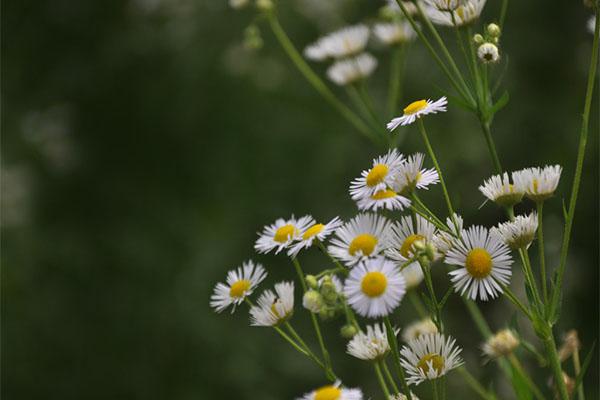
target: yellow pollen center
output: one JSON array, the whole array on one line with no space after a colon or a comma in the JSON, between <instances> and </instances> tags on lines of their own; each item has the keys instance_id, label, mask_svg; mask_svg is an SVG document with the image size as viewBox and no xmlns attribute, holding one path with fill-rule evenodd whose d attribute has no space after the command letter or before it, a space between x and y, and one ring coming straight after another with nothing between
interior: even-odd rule
<instances>
[{"instance_id":1,"label":"yellow pollen center","mask_svg":"<svg viewBox=\"0 0 600 400\"><path fill-rule=\"evenodd\" d=\"M276 242L283 243L287 242L294 234L296 230L296 229L293 225L289 224L287 224L277 229L277 230L274 236L274 239Z\"/></svg>"},{"instance_id":2,"label":"yellow pollen center","mask_svg":"<svg viewBox=\"0 0 600 400\"><path fill-rule=\"evenodd\" d=\"M460 20L464 20L465 16L465 11L463 6L461 6L457 8L456 13L460 19Z\"/></svg>"},{"instance_id":3,"label":"yellow pollen center","mask_svg":"<svg viewBox=\"0 0 600 400\"><path fill-rule=\"evenodd\" d=\"M370 197L374 200L381 200L395 197L397 195L395 191L388 189L384 189L386 190L380 190L375 193Z\"/></svg>"},{"instance_id":4,"label":"yellow pollen center","mask_svg":"<svg viewBox=\"0 0 600 400\"><path fill-rule=\"evenodd\" d=\"M388 165L382 164L376 164L369 172L366 178L367 185L371 187L383 182L388 173L389 169Z\"/></svg>"},{"instance_id":5,"label":"yellow pollen center","mask_svg":"<svg viewBox=\"0 0 600 400\"><path fill-rule=\"evenodd\" d=\"M419 100L410 104L403 110L405 115L411 115L416 113L424 109L427 105L427 101L425 100Z\"/></svg>"},{"instance_id":6,"label":"yellow pollen center","mask_svg":"<svg viewBox=\"0 0 600 400\"><path fill-rule=\"evenodd\" d=\"M324 225L322 224L315 224L306 230L302 236L303 240L307 240L320 233L324 229Z\"/></svg>"},{"instance_id":7,"label":"yellow pollen center","mask_svg":"<svg viewBox=\"0 0 600 400\"><path fill-rule=\"evenodd\" d=\"M387 280L386 276L382 273L378 271L368 272L362 279L361 284L361 291L369 297L377 297L381 295L385 290L387 286Z\"/></svg>"},{"instance_id":8,"label":"yellow pollen center","mask_svg":"<svg viewBox=\"0 0 600 400\"><path fill-rule=\"evenodd\" d=\"M325 386L315 391L315 393L314 400L335 400L339 399L342 390L334 386Z\"/></svg>"},{"instance_id":9,"label":"yellow pollen center","mask_svg":"<svg viewBox=\"0 0 600 400\"><path fill-rule=\"evenodd\" d=\"M534 193L537 193L538 191L539 182L537 178L536 180L535 177L532 182L533 190Z\"/></svg>"},{"instance_id":10,"label":"yellow pollen center","mask_svg":"<svg viewBox=\"0 0 600 400\"><path fill-rule=\"evenodd\" d=\"M466 259L465 266L469 274L473 277L477 279L482 279L488 276L492 269L492 260L491 256L488 251L482 248L473 248L468 254Z\"/></svg>"},{"instance_id":11,"label":"yellow pollen center","mask_svg":"<svg viewBox=\"0 0 600 400\"><path fill-rule=\"evenodd\" d=\"M232 297L239 298L243 297L245 293L249 290L251 286L251 282L249 280L243 279L238 281L237 281L231 285L230 290L230 296Z\"/></svg>"},{"instance_id":12,"label":"yellow pollen center","mask_svg":"<svg viewBox=\"0 0 600 400\"><path fill-rule=\"evenodd\" d=\"M377 238L370 234L360 234L354 238L350 244L349 249L349 254L354 256L358 251L362 251L362 255L369 256L374 250L377 243Z\"/></svg>"},{"instance_id":13,"label":"yellow pollen center","mask_svg":"<svg viewBox=\"0 0 600 400\"><path fill-rule=\"evenodd\" d=\"M411 234L406 238L402 244L400 249L400 253L403 257L408 258L410 257L412 252L413 252L413 246L414 242L425 239L425 237L421 235L417 234Z\"/></svg>"},{"instance_id":14,"label":"yellow pollen center","mask_svg":"<svg viewBox=\"0 0 600 400\"><path fill-rule=\"evenodd\" d=\"M279 319L283 318L282 317L277 310L277 309L276 305L281 302L280 301L279 299L275 299L271 306L271 312Z\"/></svg>"},{"instance_id":15,"label":"yellow pollen center","mask_svg":"<svg viewBox=\"0 0 600 400\"><path fill-rule=\"evenodd\" d=\"M443 371L444 363L444 358L440 355L436 353L429 353L422 357L418 362L417 367L423 371L423 373L428 374L430 369L430 365L434 368L439 375Z\"/></svg>"}]
</instances>

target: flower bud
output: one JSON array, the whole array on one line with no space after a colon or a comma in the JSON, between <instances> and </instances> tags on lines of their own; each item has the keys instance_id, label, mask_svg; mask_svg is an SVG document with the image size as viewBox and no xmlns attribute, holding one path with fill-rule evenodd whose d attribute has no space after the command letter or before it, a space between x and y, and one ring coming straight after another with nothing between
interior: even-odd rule
<instances>
[{"instance_id":1,"label":"flower bud","mask_svg":"<svg viewBox=\"0 0 600 400\"><path fill-rule=\"evenodd\" d=\"M321 294L327 303L333 303L337 300L338 294L335 285L332 280L330 276L325 276L321 284Z\"/></svg>"},{"instance_id":2,"label":"flower bud","mask_svg":"<svg viewBox=\"0 0 600 400\"><path fill-rule=\"evenodd\" d=\"M498 38L501 34L501 30L499 26L497 24L493 23L492 23L488 25L486 29L488 34L492 37Z\"/></svg>"},{"instance_id":3,"label":"flower bud","mask_svg":"<svg viewBox=\"0 0 600 400\"><path fill-rule=\"evenodd\" d=\"M484 43L484 39L482 35L480 34L475 34L473 37L473 42L478 45L479 45Z\"/></svg>"},{"instance_id":4,"label":"flower bud","mask_svg":"<svg viewBox=\"0 0 600 400\"><path fill-rule=\"evenodd\" d=\"M313 275L306 275L305 280L309 288L314 289L318 289L318 282L315 276Z\"/></svg>"},{"instance_id":5,"label":"flower bud","mask_svg":"<svg viewBox=\"0 0 600 400\"><path fill-rule=\"evenodd\" d=\"M358 332L358 331L355 326L354 326L350 324L346 324L340 329L340 333L342 337L346 339L350 339L354 337Z\"/></svg>"},{"instance_id":6,"label":"flower bud","mask_svg":"<svg viewBox=\"0 0 600 400\"><path fill-rule=\"evenodd\" d=\"M323 303L323 299L319 292L313 290L309 290L304 294L303 299L303 307L314 313L319 313L322 311Z\"/></svg>"},{"instance_id":7,"label":"flower bud","mask_svg":"<svg viewBox=\"0 0 600 400\"><path fill-rule=\"evenodd\" d=\"M477 54L480 61L484 63L494 63L498 62L500 58L499 51L498 47L495 44L487 42L478 47Z\"/></svg>"},{"instance_id":8,"label":"flower bud","mask_svg":"<svg viewBox=\"0 0 600 400\"><path fill-rule=\"evenodd\" d=\"M437 251L436 247L431 243L428 242L426 245L425 252L426 255L429 260L429 261L433 262L435 260Z\"/></svg>"}]
</instances>

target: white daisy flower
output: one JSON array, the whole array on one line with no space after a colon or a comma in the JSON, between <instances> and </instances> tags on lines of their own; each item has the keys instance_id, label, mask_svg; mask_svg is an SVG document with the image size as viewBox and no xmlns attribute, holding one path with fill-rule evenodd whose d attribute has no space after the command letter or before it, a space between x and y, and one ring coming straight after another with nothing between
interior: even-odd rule
<instances>
[{"instance_id":1,"label":"white daisy flower","mask_svg":"<svg viewBox=\"0 0 600 400\"><path fill-rule=\"evenodd\" d=\"M448 273L450 274L456 292L467 293L467 297L473 300L479 299L486 301L490 298L495 298L503 292L502 285L508 285L512 274L511 265L513 261L510 254L510 249L495 235L490 235L487 228L479 226L474 226L461 232L462 241L457 239L452 249L447 252L445 262L450 265L456 265L462 267Z\"/></svg>"},{"instance_id":2,"label":"white daisy flower","mask_svg":"<svg viewBox=\"0 0 600 400\"><path fill-rule=\"evenodd\" d=\"M399 168L392 186L398 193L408 193L415 189L423 189L427 190L429 185L436 184L439 182L439 175L435 169L422 169L425 155L422 153L415 153L409 157Z\"/></svg>"},{"instance_id":3,"label":"white daisy flower","mask_svg":"<svg viewBox=\"0 0 600 400\"><path fill-rule=\"evenodd\" d=\"M490 231L490 233L496 235L503 242L512 249L528 248L534 239L538 226L538 219L537 214L534 212L526 216L517 216L513 221L509 221L504 223L500 223L497 227L493 227Z\"/></svg>"},{"instance_id":4,"label":"white daisy flower","mask_svg":"<svg viewBox=\"0 0 600 400\"><path fill-rule=\"evenodd\" d=\"M391 131L395 130L399 125L405 126L413 123L422 116L430 114L435 114L439 112L445 112L446 110L447 100L445 96L433 102L431 99L414 101L403 109L404 114L400 117L394 118L387 124L387 129Z\"/></svg>"},{"instance_id":5,"label":"white daisy flower","mask_svg":"<svg viewBox=\"0 0 600 400\"><path fill-rule=\"evenodd\" d=\"M562 171L562 167L558 165L546 166L542 168L536 167L523 169L523 170L513 172L512 175L513 180L520 189L524 190L527 197L535 201L542 201L552 196L558 185Z\"/></svg>"},{"instance_id":6,"label":"white daisy flower","mask_svg":"<svg viewBox=\"0 0 600 400\"><path fill-rule=\"evenodd\" d=\"M463 228L463 219L459 214L453 213L453 218L449 217L446 220L446 224L450 229L452 233L440 231L433 237L432 242L436 249L439 254L444 255L456 244L455 235L459 235Z\"/></svg>"},{"instance_id":7,"label":"white daisy flower","mask_svg":"<svg viewBox=\"0 0 600 400\"><path fill-rule=\"evenodd\" d=\"M396 210L402 210L410 205L412 201L390 189L382 189L372 194L372 195L361 198L356 202L359 209L365 211L369 210L376 211L379 209Z\"/></svg>"},{"instance_id":8,"label":"white daisy flower","mask_svg":"<svg viewBox=\"0 0 600 400\"><path fill-rule=\"evenodd\" d=\"M418 10L415 4L410 1L402 1L402 3L408 14L412 16L416 15L418 12ZM398 13L403 15L402 10L397 2L397 0L387 0L387 3L385 7L393 12Z\"/></svg>"},{"instance_id":9,"label":"white daisy flower","mask_svg":"<svg viewBox=\"0 0 600 400\"><path fill-rule=\"evenodd\" d=\"M587 28L589 32L593 34L595 30L596 18L596 16L591 16L587 22Z\"/></svg>"},{"instance_id":10,"label":"white daisy flower","mask_svg":"<svg viewBox=\"0 0 600 400\"><path fill-rule=\"evenodd\" d=\"M423 0L426 5L433 7L441 11L450 11L455 10L460 6L463 4L464 0Z\"/></svg>"},{"instance_id":11,"label":"white daisy flower","mask_svg":"<svg viewBox=\"0 0 600 400\"><path fill-rule=\"evenodd\" d=\"M373 56L368 53L363 53L357 56L337 61L327 69L327 75L329 79L337 85L344 86L353 83L370 76L377 66L377 61Z\"/></svg>"},{"instance_id":12,"label":"white daisy flower","mask_svg":"<svg viewBox=\"0 0 600 400\"><path fill-rule=\"evenodd\" d=\"M483 345L483 353L490 358L494 359L509 355L519 346L520 342L517 336L509 329L504 329L489 338Z\"/></svg>"},{"instance_id":13,"label":"white daisy flower","mask_svg":"<svg viewBox=\"0 0 600 400\"><path fill-rule=\"evenodd\" d=\"M340 260L350 267L364 259L377 256L388 246L390 231L390 223L386 218L373 214L368 213L364 214L360 214L338 229L328 248L328 252L334 257Z\"/></svg>"},{"instance_id":14,"label":"white daisy flower","mask_svg":"<svg viewBox=\"0 0 600 400\"><path fill-rule=\"evenodd\" d=\"M257 306L250 307L251 326L275 326L287 320L292 316L294 307L294 282L281 282L274 285L275 291L267 290L259 297Z\"/></svg>"},{"instance_id":15,"label":"white daisy flower","mask_svg":"<svg viewBox=\"0 0 600 400\"><path fill-rule=\"evenodd\" d=\"M350 306L360 315L366 317L375 318L389 315L400 303L406 291L406 286L404 278L396 267L395 263L382 257L363 261L352 269L348 278L346 279L344 287L344 293Z\"/></svg>"},{"instance_id":16,"label":"white daisy flower","mask_svg":"<svg viewBox=\"0 0 600 400\"><path fill-rule=\"evenodd\" d=\"M500 59L499 49L496 45L492 43L487 42L480 45L477 50L477 55L480 61L484 63L497 63Z\"/></svg>"},{"instance_id":17,"label":"white daisy flower","mask_svg":"<svg viewBox=\"0 0 600 400\"><path fill-rule=\"evenodd\" d=\"M305 47L304 52L304 56L308 59L314 61L322 61L326 60L329 56L325 48L321 45L320 41L318 41Z\"/></svg>"},{"instance_id":18,"label":"white daisy flower","mask_svg":"<svg viewBox=\"0 0 600 400\"><path fill-rule=\"evenodd\" d=\"M525 192L510 182L508 173L505 172L501 175L495 175L484 181L484 182L479 188L480 191L485 197L503 207L511 207L520 202Z\"/></svg>"},{"instance_id":19,"label":"white daisy flower","mask_svg":"<svg viewBox=\"0 0 600 400\"><path fill-rule=\"evenodd\" d=\"M311 225L307 225L306 228L300 231L297 237L297 242L293 243L288 251L288 255L292 257L296 256L300 250L307 249L312 246L315 240L323 241L344 223L338 217L336 217L325 224L313 222Z\"/></svg>"},{"instance_id":20,"label":"white daisy flower","mask_svg":"<svg viewBox=\"0 0 600 400\"><path fill-rule=\"evenodd\" d=\"M310 48L320 48L319 53L324 54L328 57L340 59L355 55L361 53L366 47L369 37L369 29L366 25L360 24L354 26L350 26L328 34L313 44L308 46ZM312 50L313 54L316 50Z\"/></svg>"},{"instance_id":21,"label":"white daisy flower","mask_svg":"<svg viewBox=\"0 0 600 400\"><path fill-rule=\"evenodd\" d=\"M478 19L487 0L464 0L454 11L441 11L434 7L426 7L424 11L428 18L435 24L452 27L466 25Z\"/></svg>"},{"instance_id":22,"label":"white daisy flower","mask_svg":"<svg viewBox=\"0 0 600 400\"><path fill-rule=\"evenodd\" d=\"M413 289L418 286L424 280L424 275L421 267L418 262L413 262L401 270L401 274L404 276L406 283L407 290Z\"/></svg>"},{"instance_id":23,"label":"white daisy flower","mask_svg":"<svg viewBox=\"0 0 600 400\"><path fill-rule=\"evenodd\" d=\"M227 276L226 283L219 283L215 286L213 295L211 297L210 305L214 308L216 312L221 312L233 304L232 313L235 311L235 307L243 302L245 298L251 294L260 282L266 278L267 274L265 270L261 264L254 264L254 261L249 260L236 269L228 272Z\"/></svg>"},{"instance_id":24,"label":"white daisy flower","mask_svg":"<svg viewBox=\"0 0 600 400\"><path fill-rule=\"evenodd\" d=\"M438 333L437 327L430 318L426 318L412 323L406 327L403 331L402 338L404 342L409 342L423 335Z\"/></svg>"},{"instance_id":25,"label":"white daisy flower","mask_svg":"<svg viewBox=\"0 0 600 400\"><path fill-rule=\"evenodd\" d=\"M399 221L394 223L391 228L391 235L389 244L389 248L385 250L385 255L391 259L397 261L401 264L407 262L415 255L414 251L414 247L415 242L420 241L425 244L431 241L436 232L436 228L433 224L422 217L417 215L415 219L417 223L413 223L412 216L403 216Z\"/></svg>"},{"instance_id":26,"label":"white daisy flower","mask_svg":"<svg viewBox=\"0 0 600 400\"><path fill-rule=\"evenodd\" d=\"M362 331L358 332L347 344L347 353L357 358L368 361L381 360L390 351L390 347L388 341L386 329L383 324L375 324L373 325L368 325L366 333Z\"/></svg>"},{"instance_id":27,"label":"white daisy flower","mask_svg":"<svg viewBox=\"0 0 600 400\"><path fill-rule=\"evenodd\" d=\"M291 243L300 237L302 232L304 232L308 227L313 225L314 221L312 217L307 215L296 220L293 216L287 220L281 218L276 220L275 223L264 227L263 232L259 233L259 237L255 244L255 250L259 253L267 253L275 249L275 254L278 254L282 250L289 247Z\"/></svg>"},{"instance_id":28,"label":"white daisy flower","mask_svg":"<svg viewBox=\"0 0 600 400\"><path fill-rule=\"evenodd\" d=\"M414 40L416 36L416 33L408 21L401 21L390 23L378 23L374 25L372 29L373 33L378 40L384 44L389 45L387 46L408 42Z\"/></svg>"},{"instance_id":29,"label":"white daisy flower","mask_svg":"<svg viewBox=\"0 0 600 400\"><path fill-rule=\"evenodd\" d=\"M363 395L360 389L355 388L351 389L341 387L341 381L337 381L332 385L327 385L315 390L310 392L299 398L296 400L363 400Z\"/></svg>"},{"instance_id":30,"label":"white daisy flower","mask_svg":"<svg viewBox=\"0 0 600 400\"><path fill-rule=\"evenodd\" d=\"M401 363L407 373L407 383L417 385L426 380L431 380L436 379L446 374L451 370L460 366L463 362L459 355L462 349L455 345L455 340L450 337L446 338L443 334L437 333L432 333L419 336L419 337L410 341L407 346L403 346L401 352L402 358Z\"/></svg>"},{"instance_id":31,"label":"white daisy flower","mask_svg":"<svg viewBox=\"0 0 600 400\"><path fill-rule=\"evenodd\" d=\"M356 201L374 194L379 191L387 189L393 185L397 174L401 165L405 162L404 156L395 149L391 149L387 154L378 157L373 160L372 167L367 170L363 170L360 177L352 181L350 185L350 192L352 199Z\"/></svg>"}]
</instances>

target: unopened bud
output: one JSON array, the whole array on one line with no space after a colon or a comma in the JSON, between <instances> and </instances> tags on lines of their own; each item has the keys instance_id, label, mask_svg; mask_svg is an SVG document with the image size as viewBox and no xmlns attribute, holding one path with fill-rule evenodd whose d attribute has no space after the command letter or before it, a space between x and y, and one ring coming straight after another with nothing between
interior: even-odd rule
<instances>
[{"instance_id":1,"label":"unopened bud","mask_svg":"<svg viewBox=\"0 0 600 400\"><path fill-rule=\"evenodd\" d=\"M338 296L335 285L332 280L331 277L328 276L323 279L323 281L321 284L321 293L326 302L331 303L335 302Z\"/></svg>"},{"instance_id":2,"label":"unopened bud","mask_svg":"<svg viewBox=\"0 0 600 400\"><path fill-rule=\"evenodd\" d=\"M431 243L428 242L425 249L425 253L430 261L434 261L436 257L437 250L435 246Z\"/></svg>"},{"instance_id":3,"label":"unopened bud","mask_svg":"<svg viewBox=\"0 0 600 400\"><path fill-rule=\"evenodd\" d=\"M313 275L306 275L305 280L309 288L313 289L317 289L318 287L318 282L315 276Z\"/></svg>"},{"instance_id":4,"label":"unopened bud","mask_svg":"<svg viewBox=\"0 0 600 400\"><path fill-rule=\"evenodd\" d=\"M475 34L473 37L473 42L478 45L479 45L484 43L484 39L482 35L480 34Z\"/></svg>"},{"instance_id":5,"label":"unopened bud","mask_svg":"<svg viewBox=\"0 0 600 400\"><path fill-rule=\"evenodd\" d=\"M358 331L355 326L350 324L346 324L340 329L340 333L342 337L346 339L350 339L354 337L358 332Z\"/></svg>"},{"instance_id":6,"label":"unopened bud","mask_svg":"<svg viewBox=\"0 0 600 400\"><path fill-rule=\"evenodd\" d=\"M498 48L495 44L491 43L485 43L478 47L477 54L480 61L484 63L495 63L499 61L500 57Z\"/></svg>"},{"instance_id":7,"label":"unopened bud","mask_svg":"<svg viewBox=\"0 0 600 400\"><path fill-rule=\"evenodd\" d=\"M320 312L319 310L319 315L322 320L325 320L333 318L335 315L335 309L332 309L328 307L321 307Z\"/></svg>"},{"instance_id":8,"label":"unopened bud","mask_svg":"<svg viewBox=\"0 0 600 400\"><path fill-rule=\"evenodd\" d=\"M498 37L501 35L501 31L500 27L496 24L494 23L492 23L488 25L486 29L488 34L492 37Z\"/></svg>"},{"instance_id":9,"label":"unopened bud","mask_svg":"<svg viewBox=\"0 0 600 400\"><path fill-rule=\"evenodd\" d=\"M321 313L323 305L323 301L322 297L319 292L313 290L309 290L304 294L303 299L303 306L310 311L314 313Z\"/></svg>"}]
</instances>

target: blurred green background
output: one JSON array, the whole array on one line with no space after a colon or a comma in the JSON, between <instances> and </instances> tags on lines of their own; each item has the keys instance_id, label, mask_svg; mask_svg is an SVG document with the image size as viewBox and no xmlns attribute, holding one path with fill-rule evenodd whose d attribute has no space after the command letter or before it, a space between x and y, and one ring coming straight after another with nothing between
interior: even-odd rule
<instances>
[{"instance_id":1,"label":"blurred green background","mask_svg":"<svg viewBox=\"0 0 600 400\"><path fill-rule=\"evenodd\" d=\"M348 184L380 151L364 140L306 84L283 53L266 25L260 25L265 45L258 53L243 49L243 31L255 18L252 10L235 12L222 0L157 0L53 1L9 0L2 2L2 382L2 394L8 399L291 399L324 382L321 374L269 330L250 327L244 307L235 314L216 314L207 306L214 284L245 259L252 258L269 266L269 283L294 277L292 268L283 256L256 256L252 250L257 231L280 216L311 214L320 220L337 215L347 219L357 212L347 193ZM509 63L504 83L512 100L497 116L493 129L502 161L508 170L554 162L565 166L558 194L546 207L547 246L550 265L555 266L561 238L561 197L567 197L572 178L591 42L585 26L589 13L578 1L511 1L501 47ZM586 351L598 336L598 103L596 99L567 277L565 303L557 334L577 328ZM450 111L427 122L457 208L470 223L496 224L502 213L490 203L477 210L483 200L476 187L493 172L475 117L450 104ZM281 2L281 21L300 48L323 32L376 15L378 1L289 0ZM482 366L479 337L458 296L451 297L446 322L464 349L468 367L487 384L493 377L503 398L513 398L494 362ZM435 86L448 87L421 44L413 44L407 64L404 101L440 95ZM350 385L363 387L370 396L380 396L370 367L345 355L338 320L325 327L338 374ZM370 84L373 96L383 105L390 53L375 49L380 65ZM512 314L504 299L482 305L493 329L505 327ZM543 386L550 374L524 353L524 362ZM597 398L597 357L593 360L586 386L589 398ZM400 149L405 153L424 150L414 128ZM423 196L436 211L443 212L440 187L435 187ZM316 271L328 264L312 253L303 259L307 271ZM455 374L449 381L454 394L473 398ZM498 15L499 1L489 0L482 20L491 21ZM397 314L400 326L415 317L408 303ZM295 324L311 339L306 313L298 313ZM440 293L449 285L442 270L434 274ZM522 296L519 271L512 284ZM532 337L522 322L523 335Z\"/></svg>"}]
</instances>

